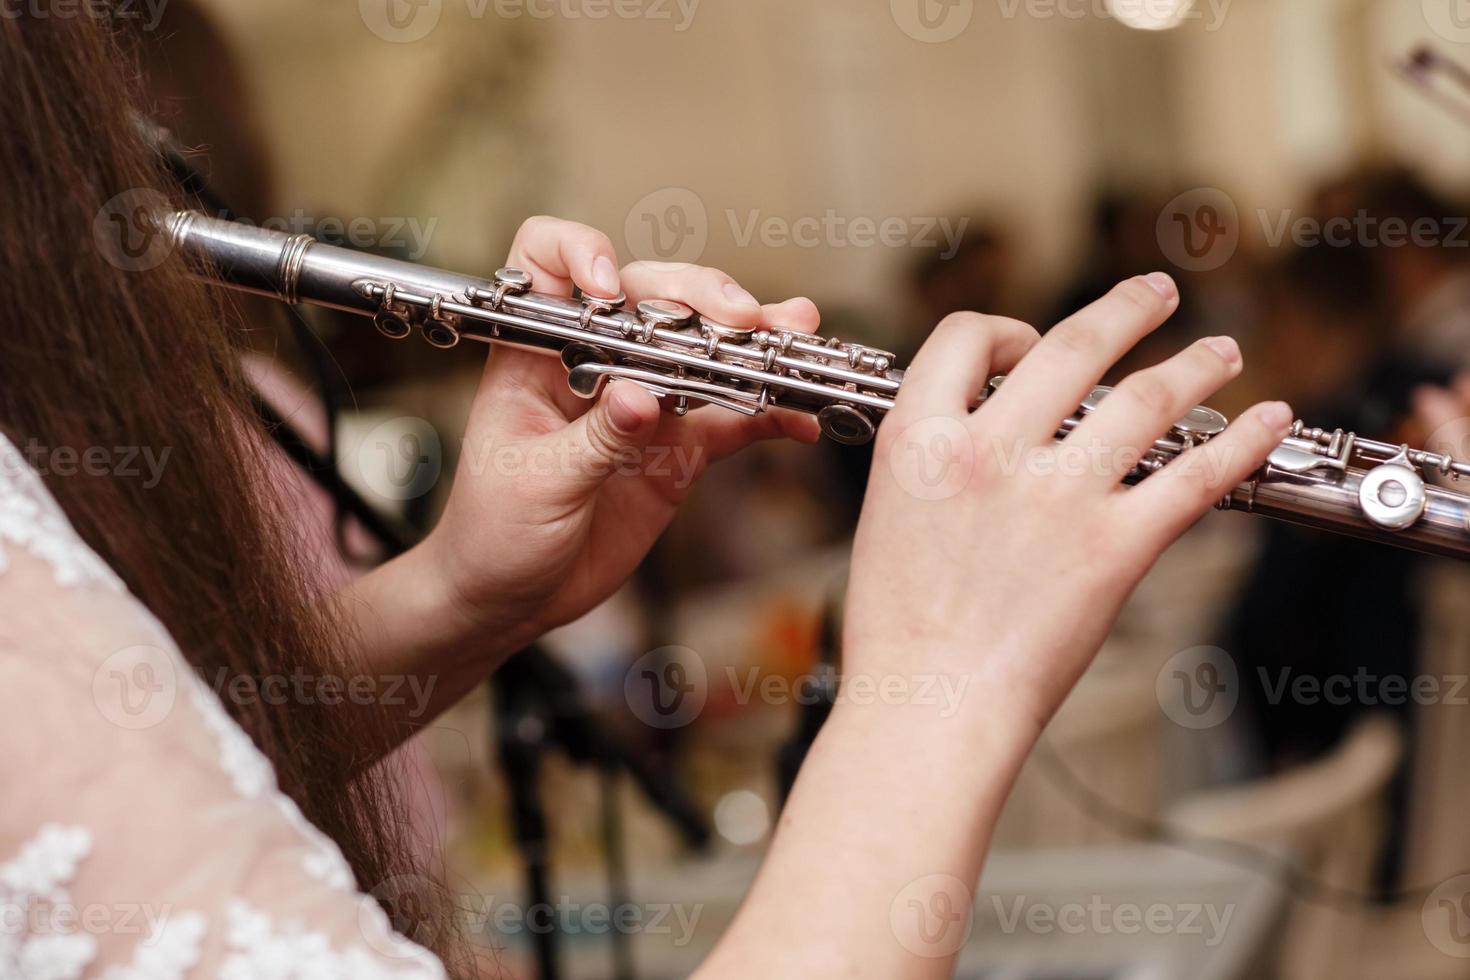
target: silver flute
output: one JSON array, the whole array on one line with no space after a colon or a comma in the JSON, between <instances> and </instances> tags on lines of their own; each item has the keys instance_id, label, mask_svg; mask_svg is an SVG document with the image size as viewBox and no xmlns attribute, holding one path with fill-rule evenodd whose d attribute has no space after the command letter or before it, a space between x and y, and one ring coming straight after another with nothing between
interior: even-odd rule
<instances>
[{"instance_id":1,"label":"silver flute","mask_svg":"<svg viewBox=\"0 0 1470 980\"><path fill-rule=\"evenodd\" d=\"M467 339L560 355L573 393L594 399L608 380L638 384L659 396L678 415L702 403L754 416L775 407L814 414L824 435L847 446L868 443L893 403L904 378L891 352L784 330L740 328L714 322L679 302L649 299L628 310L624 299L569 298L533 291L529 273L506 267L487 280L320 243L312 238L209 217L194 210L166 215L166 233L198 279L294 304L306 303L371 317L380 333L397 340L418 333L429 345L448 349ZM1220 508L1243 511L1438 555L1470 559L1470 497L1440 485L1470 474L1470 464L1448 456L1358 437L1352 433L1308 427L1298 420L1264 465L1220 502ZM1132 479L1141 479L1225 430L1229 420L1210 408L1192 409L1146 452ZM1059 438L1076 427L1111 390L1100 385L1058 432ZM1005 381L997 376L982 397Z\"/></svg>"}]
</instances>

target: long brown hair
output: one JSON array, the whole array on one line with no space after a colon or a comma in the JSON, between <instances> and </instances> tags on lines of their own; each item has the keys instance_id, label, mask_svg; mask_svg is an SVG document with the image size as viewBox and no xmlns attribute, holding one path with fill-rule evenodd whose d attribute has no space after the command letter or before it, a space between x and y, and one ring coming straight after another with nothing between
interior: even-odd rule
<instances>
[{"instance_id":1,"label":"long brown hair","mask_svg":"<svg viewBox=\"0 0 1470 980\"><path fill-rule=\"evenodd\" d=\"M6 104L0 140L0 322L0 427L14 442L82 453L90 447L142 449L168 457L160 479L122 471L42 476L78 531L161 621L205 680L305 673L318 676L345 669L347 656L330 616L313 601L302 562L292 553L281 504L261 482L266 451L238 365L239 333L212 296L187 279L174 261L128 263L102 246L95 232L112 207L125 215L132 204L171 194L133 127L131 45L122 26L97 17L85 3L70 15L0 17L0 88ZM274 763L282 789L341 847L365 892L402 880L428 881L410 861L390 782L370 761L391 738L367 714L314 706L273 706L260 699L226 699L227 707ZM422 910L422 893L394 908L400 928L444 951L452 936L446 921L405 921Z\"/></svg>"}]
</instances>

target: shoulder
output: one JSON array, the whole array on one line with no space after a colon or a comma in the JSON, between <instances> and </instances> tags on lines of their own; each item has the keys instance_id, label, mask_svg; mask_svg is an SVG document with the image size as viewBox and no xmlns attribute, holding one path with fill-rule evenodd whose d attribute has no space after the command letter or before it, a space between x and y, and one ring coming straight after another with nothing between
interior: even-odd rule
<instances>
[{"instance_id":1,"label":"shoulder","mask_svg":"<svg viewBox=\"0 0 1470 980\"><path fill-rule=\"evenodd\" d=\"M110 653L132 643L167 644L166 634L151 614L131 594L107 563L83 541L23 451L0 433L0 657L19 657L33 665L70 666L79 658L93 666Z\"/></svg>"}]
</instances>

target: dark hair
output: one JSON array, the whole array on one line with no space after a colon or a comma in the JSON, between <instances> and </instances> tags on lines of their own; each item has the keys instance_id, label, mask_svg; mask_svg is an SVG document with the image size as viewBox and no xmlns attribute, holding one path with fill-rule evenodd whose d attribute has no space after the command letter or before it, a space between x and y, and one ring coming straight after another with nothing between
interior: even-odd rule
<instances>
[{"instance_id":1,"label":"dark hair","mask_svg":"<svg viewBox=\"0 0 1470 980\"><path fill-rule=\"evenodd\" d=\"M187 279L172 257L151 268L119 260L94 234L116 212L133 219L138 206L170 194L132 125L131 47L121 28L85 6L74 16L0 18L0 86L7 103L0 154L0 261L8 272L0 300L6 340L0 363L0 428L19 446L33 439L47 447L146 447L171 454L157 485L121 475L42 475L77 530L160 620L205 680L349 669L340 625L313 593L282 516L282 504L265 485L267 439L257 425L238 365L240 332L210 294ZM274 706L249 698L226 706L274 764L281 787L313 823L337 842L367 893L406 874L427 883L423 870L412 866L392 781L374 761L393 740L385 718L321 706ZM420 894L389 908L399 929L443 953L455 939L450 916L425 910Z\"/></svg>"}]
</instances>

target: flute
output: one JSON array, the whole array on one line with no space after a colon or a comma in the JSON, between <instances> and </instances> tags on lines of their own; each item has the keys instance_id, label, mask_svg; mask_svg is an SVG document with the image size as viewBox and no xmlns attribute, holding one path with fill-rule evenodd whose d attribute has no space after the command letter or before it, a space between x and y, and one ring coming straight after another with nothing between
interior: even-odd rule
<instances>
[{"instance_id":1,"label":"flute","mask_svg":"<svg viewBox=\"0 0 1470 980\"><path fill-rule=\"evenodd\" d=\"M212 218L193 210L167 214L164 227L196 277L211 283L296 304L306 303L370 317L383 335L400 340L416 333L432 346L449 349L467 339L534 350L561 357L572 392L592 400L609 380L637 384L659 396L679 415L698 402L754 416L775 407L813 414L826 437L849 446L870 442L904 381L893 354L876 348L782 330L739 328L711 321L678 301L647 300L628 310L624 299L570 298L535 292L529 274L507 267L486 280L321 243L315 239ZM1444 455L1359 437L1351 432L1310 428L1299 420L1261 468L1217 505L1446 557L1470 558L1470 497L1425 479L1436 473L1452 482L1470 474L1470 464ZM1229 420L1210 408L1198 407L1181 419L1145 453L1130 479L1141 479L1225 430ZM1058 431L1059 439L1078 425L1111 390L1100 385ZM995 378L981 396L992 394L1004 379Z\"/></svg>"}]
</instances>

